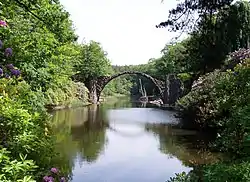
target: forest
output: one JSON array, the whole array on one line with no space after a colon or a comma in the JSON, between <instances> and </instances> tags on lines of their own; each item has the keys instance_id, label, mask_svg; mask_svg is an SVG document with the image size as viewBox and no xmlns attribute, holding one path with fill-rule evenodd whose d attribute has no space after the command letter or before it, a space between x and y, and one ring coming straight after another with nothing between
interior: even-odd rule
<instances>
[{"instance_id":1,"label":"forest","mask_svg":"<svg viewBox=\"0 0 250 182\"><path fill-rule=\"evenodd\" d=\"M69 13L64 9L59 0L0 0L0 126L0 182L16 182L52 181L49 175L58 181L63 182L67 181L67 177L54 168L56 155L53 148L55 140L51 129L50 116L47 112L47 108L62 106L88 105L88 91L84 83L94 78L111 75L128 70L133 70L146 73L156 78L164 80L166 75L174 72L182 81L190 83L187 92L176 103L181 117L190 122L199 130L216 130L217 136L208 148L225 153L229 156L229 160L196 168L187 174L181 173L169 179L170 182L221 181L230 182L243 181L249 181L250 177L250 82L250 3L246 1L210 1L206 0L198 1L187 0L179 3L176 7L169 12L169 18L164 22L159 23L155 28L167 28L171 31L187 32L190 36L183 40L177 39L173 42L167 42L161 51L161 57L149 59L147 64L122 66L112 65L107 53L100 43L93 40L87 43L78 43L76 34ZM127 95L138 94L138 77L124 76L116 79L108 84L103 92L104 97L109 95L120 94ZM148 93L153 94L151 84L146 80L141 78ZM193 13L198 14L198 18L194 19ZM76 75L81 79L74 80Z\"/></svg>"}]
</instances>

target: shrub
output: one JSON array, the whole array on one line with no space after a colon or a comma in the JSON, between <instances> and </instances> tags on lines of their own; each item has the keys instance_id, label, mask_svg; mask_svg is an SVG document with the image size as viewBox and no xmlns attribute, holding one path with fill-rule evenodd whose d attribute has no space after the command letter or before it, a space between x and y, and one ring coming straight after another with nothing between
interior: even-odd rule
<instances>
[{"instance_id":1,"label":"shrub","mask_svg":"<svg viewBox=\"0 0 250 182\"><path fill-rule=\"evenodd\" d=\"M0 113L1 123L0 132L1 144L9 151L11 156L11 160L14 160L20 156L18 155L27 155L26 159L34 161L39 167L39 172L47 168L49 164L53 148L52 147L53 142L51 138L48 134L49 126L46 120L48 120L48 117L44 110L39 110L41 103L33 101L31 96L35 96L37 94L27 88L29 88L24 81L20 82L16 82L11 79L7 79L3 78L5 79L0 79L1 83L0 88ZM40 99L37 97L38 101ZM14 81L16 84L15 86Z\"/></svg>"},{"instance_id":2,"label":"shrub","mask_svg":"<svg viewBox=\"0 0 250 182\"><path fill-rule=\"evenodd\" d=\"M203 126L211 126L222 127L223 123L217 121L224 118L228 116L240 107L250 104L250 66L250 58L241 64L237 65L234 72L233 71L221 72L217 70L211 73L205 75L198 80L192 89L190 93L185 96L178 101L178 105L182 108L184 115L195 120L198 125Z\"/></svg>"},{"instance_id":3,"label":"shrub","mask_svg":"<svg viewBox=\"0 0 250 182\"><path fill-rule=\"evenodd\" d=\"M32 160L26 160L26 156L20 155L20 159L18 160L11 160L10 154L12 154L10 152L5 149L7 148L4 148L0 149L0 181L3 182L11 182L15 181L20 182L35 182L35 180L33 180L32 173L33 172L34 172L37 167Z\"/></svg>"},{"instance_id":4,"label":"shrub","mask_svg":"<svg viewBox=\"0 0 250 182\"><path fill-rule=\"evenodd\" d=\"M248 182L250 178L250 162L240 160L242 161L228 162L222 162L210 165L207 165L193 170L188 173L182 172L184 173L175 174L175 176L170 178L167 182L201 182L199 181L208 182Z\"/></svg>"},{"instance_id":5,"label":"shrub","mask_svg":"<svg viewBox=\"0 0 250 182\"><path fill-rule=\"evenodd\" d=\"M167 182L197 182L199 181L198 178L199 180L198 176L197 176L192 172L194 171L192 171L188 173L184 172L180 173L176 173L175 176L170 178Z\"/></svg>"},{"instance_id":6,"label":"shrub","mask_svg":"<svg viewBox=\"0 0 250 182\"><path fill-rule=\"evenodd\" d=\"M51 106L56 106L65 105L67 106L71 104L75 101L83 102L87 102L88 96L88 91L84 84L79 82L74 82L72 81L60 88L57 87L53 88L49 88L45 93L46 105Z\"/></svg>"}]
</instances>

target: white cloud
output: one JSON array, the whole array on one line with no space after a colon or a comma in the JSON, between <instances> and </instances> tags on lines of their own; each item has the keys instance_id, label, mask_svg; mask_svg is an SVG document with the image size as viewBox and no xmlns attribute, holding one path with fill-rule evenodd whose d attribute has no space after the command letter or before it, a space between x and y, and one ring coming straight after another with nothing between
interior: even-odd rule
<instances>
[{"instance_id":1,"label":"white cloud","mask_svg":"<svg viewBox=\"0 0 250 182\"><path fill-rule=\"evenodd\" d=\"M168 15L168 10L175 6L175 0L166 0L165 3L161 3L161 0L60 0L70 14L76 28L76 32L79 36L79 43L85 38L87 41L92 40L99 41L108 53L113 65L114 64L122 65L129 64L137 64L146 63L151 58L160 56L160 51L169 40L174 37L174 33L167 32L167 29L158 29L154 26L162 21L166 20Z\"/></svg>"}]
</instances>

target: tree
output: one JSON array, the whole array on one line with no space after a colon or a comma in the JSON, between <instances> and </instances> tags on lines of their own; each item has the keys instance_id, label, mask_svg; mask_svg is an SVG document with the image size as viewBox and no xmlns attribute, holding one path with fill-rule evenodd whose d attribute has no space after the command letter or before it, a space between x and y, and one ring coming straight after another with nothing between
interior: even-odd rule
<instances>
[{"instance_id":1,"label":"tree","mask_svg":"<svg viewBox=\"0 0 250 182\"><path fill-rule=\"evenodd\" d=\"M35 27L40 26L38 27L43 27L45 28L55 35L58 40L63 43L77 40L77 36L75 35L71 20L69 18L70 14L66 11L64 9L59 0L0 0L2 6L1 9L7 9L9 13L9 15L13 15L13 10L16 11L16 16L17 14L20 16L25 20L28 20L35 24Z\"/></svg>"},{"instance_id":2,"label":"tree","mask_svg":"<svg viewBox=\"0 0 250 182\"><path fill-rule=\"evenodd\" d=\"M155 66L159 75L166 75L170 73L178 73L187 71L186 68L187 68L186 61L188 56L187 53L187 48L185 45L185 41L170 45L167 44L162 51L163 55L162 57L155 60Z\"/></svg>"},{"instance_id":3,"label":"tree","mask_svg":"<svg viewBox=\"0 0 250 182\"><path fill-rule=\"evenodd\" d=\"M75 68L76 72L77 70L77 75L83 82L87 81L87 82L97 77L109 75L112 71L112 67L110 62L108 58L107 59L107 54L103 49L99 43L91 40L89 44L81 45L81 51L80 60L76 63Z\"/></svg>"},{"instance_id":4,"label":"tree","mask_svg":"<svg viewBox=\"0 0 250 182\"><path fill-rule=\"evenodd\" d=\"M222 66L228 54L233 51L243 48L248 48L250 45L250 6L249 2L239 1L229 6L224 8L210 16L210 14L203 15L203 16L200 20L196 29L191 32L189 38L182 42L168 45L162 50L163 56L155 61L159 73L182 72L192 72L200 75L211 71Z\"/></svg>"},{"instance_id":5,"label":"tree","mask_svg":"<svg viewBox=\"0 0 250 182\"><path fill-rule=\"evenodd\" d=\"M190 58L189 62L191 65L191 71L204 73L212 71L217 68L220 68L229 53L236 50L240 48L249 48L250 44L250 5L248 2L240 1L222 10L212 17L211 21L206 18L202 19L197 30L192 32L190 38L187 42L187 48L188 54Z\"/></svg>"},{"instance_id":6,"label":"tree","mask_svg":"<svg viewBox=\"0 0 250 182\"><path fill-rule=\"evenodd\" d=\"M19 1L11 0L0 0L0 6L1 10L0 15L7 23L10 28L8 31L0 32L0 36L6 40L3 45L7 47L12 45L14 54L12 59L8 59L7 62L2 64L12 63L20 68L25 79L31 86L33 90L41 88L45 92L48 88L56 86L61 87L62 83L69 82L72 74L72 67L71 62L73 62L75 52L73 43L76 37L70 20L67 12L65 12L59 2L56 3L49 0L37 0L35 5L34 3L27 1L22 1L21 6ZM27 10L26 5L32 9L32 14ZM41 20L41 16L45 20L45 22ZM33 15L39 15L39 18Z\"/></svg>"},{"instance_id":7,"label":"tree","mask_svg":"<svg viewBox=\"0 0 250 182\"><path fill-rule=\"evenodd\" d=\"M180 31L178 30L186 31L193 30L201 18L209 16L209 19L212 15L225 7L229 6L234 1L232 0L222 0L224 1L218 0L182 0L181 2L177 4L176 8L170 10L168 19L164 22L159 23L161 24L156 25L157 28L165 27L169 27L171 31ZM199 17L195 17L195 14L199 15L197 16Z\"/></svg>"}]
</instances>

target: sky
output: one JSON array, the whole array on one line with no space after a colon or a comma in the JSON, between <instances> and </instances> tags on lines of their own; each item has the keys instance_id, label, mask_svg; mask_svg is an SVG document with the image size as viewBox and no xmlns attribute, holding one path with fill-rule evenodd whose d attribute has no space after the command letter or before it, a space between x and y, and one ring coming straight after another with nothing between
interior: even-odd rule
<instances>
[{"instance_id":1,"label":"sky","mask_svg":"<svg viewBox=\"0 0 250 182\"><path fill-rule=\"evenodd\" d=\"M168 41L169 41L177 34L169 31L165 28L156 28L155 25L163 21L167 20L168 14L168 10L176 6L176 0L165 0L163 4L160 0L60 0L64 7L71 15L71 19L73 22L76 32L79 37L79 42L94 40L95 41L100 42L104 50L108 52L108 57L113 65L121 65L142 64L147 63L150 58L156 58L161 56L160 52Z\"/></svg>"}]
</instances>

